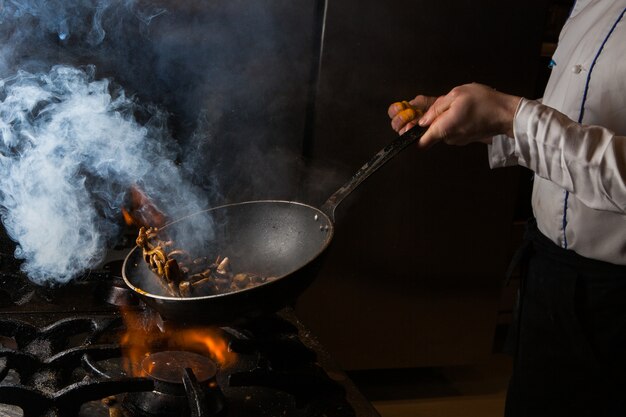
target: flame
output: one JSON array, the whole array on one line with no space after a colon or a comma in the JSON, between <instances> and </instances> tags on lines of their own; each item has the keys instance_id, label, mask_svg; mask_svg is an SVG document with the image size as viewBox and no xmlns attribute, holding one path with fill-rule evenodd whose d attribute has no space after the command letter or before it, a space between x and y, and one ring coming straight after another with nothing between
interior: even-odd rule
<instances>
[{"instance_id":1,"label":"flame","mask_svg":"<svg viewBox=\"0 0 626 417\"><path fill-rule=\"evenodd\" d=\"M127 327L120 340L124 356L124 366L126 371L134 376L146 376L146 371L140 367L144 358L155 352L166 350L180 350L193 352L207 356L217 363L222 368L229 367L236 359L236 354L228 350L228 344L222 330L216 327L180 327L169 324L159 326L159 316L155 313L150 313L125 310L121 313Z\"/></svg>"},{"instance_id":2,"label":"flame","mask_svg":"<svg viewBox=\"0 0 626 417\"><path fill-rule=\"evenodd\" d=\"M143 227L162 227L167 221L166 216L147 195L147 194L135 185L130 187L128 195L128 207L122 207L122 213L125 223L130 226Z\"/></svg>"},{"instance_id":3,"label":"flame","mask_svg":"<svg viewBox=\"0 0 626 417\"><path fill-rule=\"evenodd\" d=\"M135 220L131 214L126 208L122 207L122 214L124 221L126 225L131 226L136 225L135 222Z\"/></svg>"}]
</instances>

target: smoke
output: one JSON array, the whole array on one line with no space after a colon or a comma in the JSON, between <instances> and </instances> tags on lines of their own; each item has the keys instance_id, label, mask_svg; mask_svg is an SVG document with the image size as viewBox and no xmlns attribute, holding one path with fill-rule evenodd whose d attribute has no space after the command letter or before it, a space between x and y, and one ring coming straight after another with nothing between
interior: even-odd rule
<instances>
[{"instance_id":1,"label":"smoke","mask_svg":"<svg viewBox=\"0 0 626 417\"><path fill-rule=\"evenodd\" d=\"M106 10L114 3L97 0L93 1L71 2L60 0L51 0L39 2L11 0L2 2L1 23L15 19L28 18L36 19L39 25L40 33L56 33L61 42L75 35L72 31L77 30L77 35L84 39L89 44L96 45L102 42L106 34L102 24L102 18ZM117 7L122 6L130 6L135 2L128 0L115 2ZM87 26L79 20L90 15L91 25ZM84 28L88 28L85 33L80 33Z\"/></svg>"},{"instance_id":2,"label":"smoke","mask_svg":"<svg viewBox=\"0 0 626 417\"><path fill-rule=\"evenodd\" d=\"M137 185L174 219L213 205L262 198L292 198L302 163L294 158L300 151L309 69L313 2L226 0L205 1L137 0L0 0L0 176L0 213L7 232L17 243L16 257L23 260L22 268L35 282L67 282L85 270L98 264L120 231L120 208L130 186ZM210 235L212 224L209 219L197 227L205 238Z\"/></svg>"},{"instance_id":3,"label":"smoke","mask_svg":"<svg viewBox=\"0 0 626 417\"><path fill-rule=\"evenodd\" d=\"M206 208L206 201L182 178L180 170L174 163L174 150L164 146L163 133L164 114L152 109L150 121L141 126L133 116L141 108L121 88L114 88L108 80L94 80L94 67L81 69L57 65L47 74L19 73L0 82L0 175L4 179L0 184L0 204L3 208L2 220L10 236L19 243L16 256L27 261L21 266L31 279L41 283L53 279L63 283L100 261L105 252L105 244L116 235L124 198L128 189L136 183L150 195L158 196L158 203L174 218Z\"/></svg>"}]
</instances>

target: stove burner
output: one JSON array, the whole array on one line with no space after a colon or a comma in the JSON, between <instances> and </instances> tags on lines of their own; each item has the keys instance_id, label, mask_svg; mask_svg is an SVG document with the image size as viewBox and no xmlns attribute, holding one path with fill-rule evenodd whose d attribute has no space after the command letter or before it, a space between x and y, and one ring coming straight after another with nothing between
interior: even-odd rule
<instances>
[{"instance_id":1,"label":"stove burner","mask_svg":"<svg viewBox=\"0 0 626 417\"><path fill-rule=\"evenodd\" d=\"M215 379L217 368L214 362L204 356L195 353L184 351L164 351L151 354L142 361L142 368L149 376L158 381L175 384L181 383L186 368L191 368L199 383L204 383L211 379Z\"/></svg>"},{"instance_id":2,"label":"stove burner","mask_svg":"<svg viewBox=\"0 0 626 417\"><path fill-rule=\"evenodd\" d=\"M190 416L194 417L207 416L222 416L226 410L226 401L216 381L217 367L213 361L199 354L183 351L162 351L147 356L142 362L142 369L148 376L154 380L155 386L152 392L131 393L125 398L124 407L139 416L162 416L167 417Z\"/></svg>"}]
</instances>

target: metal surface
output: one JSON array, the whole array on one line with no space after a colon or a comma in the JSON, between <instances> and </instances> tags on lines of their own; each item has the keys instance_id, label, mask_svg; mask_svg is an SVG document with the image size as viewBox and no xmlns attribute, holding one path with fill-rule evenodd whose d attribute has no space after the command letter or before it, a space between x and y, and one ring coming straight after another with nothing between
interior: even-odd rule
<instances>
[{"instance_id":1,"label":"metal surface","mask_svg":"<svg viewBox=\"0 0 626 417\"><path fill-rule=\"evenodd\" d=\"M318 209L303 204L285 201L256 201L219 207L207 211L213 218L216 229L216 238L209 252L227 255L238 270L254 272L261 275L278 277L274 281L236 292L200 297L180 298L162 295L158 280L143 259L140 247L133 249L126 258L123 269L123 277L129 287L165 319L188 322L199 321L206 323L223 324L276 311L290 302L305 289L314 277L319 264L319 257L330 243L333 232L332 224L326 215ZM193 222L195 216L190 216L185 221Z\"/></svg>"},{"instance_id":2,"label":"metal surface","mask_svg":"<svg viewBox=\"0 0 626 417\"><path fill-rule=\"evenodd\" d=\"M125 283L165 319L189 322L198 321L221 324L257 316L277 310L291 302L310 284L332 239L334 231L333 217L336 207L369 176L400 152L423 135L424 129L417 126L393 141L370 160L343 186L328 199L321 209L297 202L269 200L246 202L218 207L189 216L176 222L180 226L181 222L193 222L196 215L209 214L215 225L215 239L207 244L207 252L227 256L239 271L249 271L260 275L278 277L273 281L239 291L208 296L183 298L163 295L158 281L142 257L141 248L135 247L126 257L122 271Z\"/></svg>"}]
</instances>

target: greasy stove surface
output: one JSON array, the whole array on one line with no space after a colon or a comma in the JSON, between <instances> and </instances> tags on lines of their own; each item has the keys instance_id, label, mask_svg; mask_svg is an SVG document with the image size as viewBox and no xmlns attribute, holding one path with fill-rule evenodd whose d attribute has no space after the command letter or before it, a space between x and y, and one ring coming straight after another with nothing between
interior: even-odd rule
<instances>
[{"instance_id":1,"label":"greasy stove surface","mask_svg":"<svg viewBox=\"0 0 626 417\"><path fill-rule=\"evenodd\" d=\"M71 285L53 290L35 287L26 282L18 283L19 276L0 275L7 285L0 299L0 416L123 416L144 415L203 416L207 415L230 416L378 416L377 412L333 361L326 351L289 308L276 314L232 327L221 328L231 350L238 355L235 363L216 369L212 389L207 395L186 386L198 376L186 374L181 383L185 415L178 409L167 414L167 406L156 406L165 414L157 413L139 414L136 407L128 405L130 398L156 390L154 381L126 375L123 369L118 335L124 326L117 307L109 302L130 303L125 288L110 271L113 265L84 277ZM198 401L211 404L205 408ZM135 304L134 309L146 308ZM217 407L213 393L217 393Z\"/></svg>"}]
</instances>

